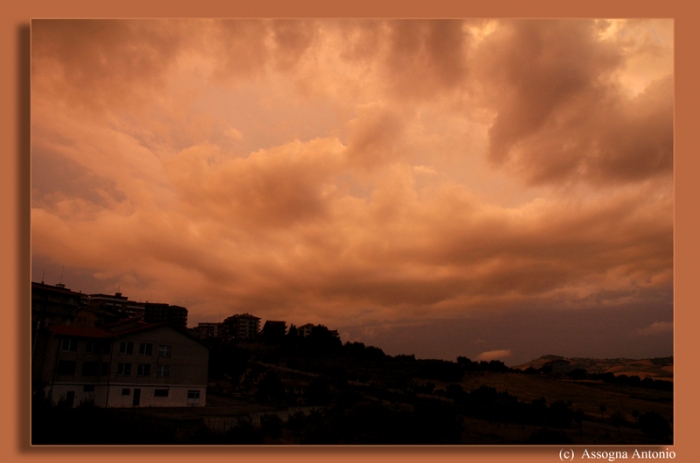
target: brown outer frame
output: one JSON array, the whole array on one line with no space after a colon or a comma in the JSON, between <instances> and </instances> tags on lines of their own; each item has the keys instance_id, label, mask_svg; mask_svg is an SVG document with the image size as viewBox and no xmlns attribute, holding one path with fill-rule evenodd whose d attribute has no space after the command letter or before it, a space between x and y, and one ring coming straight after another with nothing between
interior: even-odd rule
<instances>
[{"instance_id":1,"label":"brown outer frame","mask_svg":"<svg viewBox=\"0 0 700 463\"><path fill-rule=\"evenodd\" d=\"M30 291L29 236L29 23L31 18L184 17L618 17L650 17L673 18L675 22L676 87L675 114L675 297L675 444L666 448L677 453L676 461L693 461L700 453L695 447L697 404L693 394L698 375L693 360L698 317L693 304L700 299L699 270L700 244L694 240L700 235L700 217L693 208L700 195L700 156L698 121L700 92L694 86L700 81L695 44L700 43L699 7L680 0L650 2L605 0L566 2L554 0L511 0L471 1L445 0L389 2L363 1L336 5L319 0L288 1L278 0L258 0L254 2L215 0L200 0L196 2L127 0L103 3L85 0L28 0L3 7L2 74L2 135L5 148L0 175L2 227L2 293L8 296L1 348L6 376L0 384L4 401L2 461L92 462L153 461L186 462L193 461L229 462L233 460L303 462L333 460L339 462L362 460L412 462L515 461L522 462L559 461L559 447L506 447L344 448L340 447L292 448L137 448L131 447L53 448L32 448L29 444L29 295ZM584 447L575 447L577 461ZM628 446L604 450L630 450Z\"/></svg>"}]
</instances>

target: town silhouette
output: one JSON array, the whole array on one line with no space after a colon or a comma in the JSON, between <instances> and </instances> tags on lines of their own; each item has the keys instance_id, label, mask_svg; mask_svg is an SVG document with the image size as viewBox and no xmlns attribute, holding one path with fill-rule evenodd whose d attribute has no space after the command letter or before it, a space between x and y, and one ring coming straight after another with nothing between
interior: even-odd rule
<instances>
[{"instance_id":1,"label":"town silhouette","mask_svg":"<svg viewBox=\"0 0 700 463\"><path fill-rule=\"evenodd\" d=\"M87 295L56 284L32 283L33 365L32 444L86 444L332 445L405 445L628 444L671 444L673 407L672 358L625 360L566 359L548 355L519 368L510 368L500 361L416 359L414 355L387 355L379 348L356 342L342 342L336 330L308 323L298 326L279 320L267 320L260 329L260 318L248 313L235 314L218 323L202 323L187 329L187 308L163 303L133 302L120 293ZM645 370L659 379L621 373Z\"/></svg>"}]
</instances>

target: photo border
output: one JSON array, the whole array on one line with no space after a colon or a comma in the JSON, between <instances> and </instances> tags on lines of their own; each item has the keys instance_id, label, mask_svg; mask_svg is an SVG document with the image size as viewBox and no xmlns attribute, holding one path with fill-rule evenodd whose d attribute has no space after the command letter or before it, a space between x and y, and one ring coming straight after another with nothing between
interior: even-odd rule
<instances>
[{"instance_id":1,"label":"photo border","mask_svg":"<svg viewBox=\"0 0 700 463\"><path fill-rule=\"evenodd\" d=\"M694 207L700 197L700 142L698 138L700 113L698 83L697 46L700 42L698 9L681 0L646 2L604 0L587 2L537 1L446 1L400 2L358 1L335 6L318 0L286 1L260 0L234 3L223 0L202 0L184 3L141 0L98 4L84 0L30 0L5 9L3 20L4 25L2 89L5 95L2 114L4 146L11 147L1 159L2 211L8 219L1 229L4 251L2 288L9 297L6 322L3 326L3 363L9 367L1 384L6 406L2 422L4 431L2 461L45 461L73 463L93 461L116 462L166 461L171 462L228 462L232 460L306 462L316 461L353 462L358 460L415 462L510 461L527 462L560 461L560 447L379 447L256 447L29 447L29 389L30 235L29 54L30 46L29 21L33 18L268 17L355 17L394 18L507 17L670 18L674 19L675 84L674 231L674 445L665 447L676 452L676 461L689 461L700 454L695 447L694 421L700 416L691 385L699 384L697 370L693 364L699 316L695 309L700 293L698 265L700 261L700 217ZM589 450L629 450L629 447L609 447L591 446ZM573 446L578 461L584 447Z\"/></svg>"}]
</instances>

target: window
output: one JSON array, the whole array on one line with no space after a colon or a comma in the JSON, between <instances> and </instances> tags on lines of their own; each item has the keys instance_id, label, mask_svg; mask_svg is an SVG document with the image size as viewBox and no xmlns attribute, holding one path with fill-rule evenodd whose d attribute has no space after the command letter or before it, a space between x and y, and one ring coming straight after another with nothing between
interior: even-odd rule
<instances>
[{"instance_id":1,"label":"window","mask_svg":"<svg viewBox=\"0 0 700 463\"><path fill-rule=\"evenodd\" d=\"M149 364L139 364L137 368L137 376L150 376L151 372L151 365Z\"/></svg>"},{"instance_id":2,"label":"window","mask_svg":"<svg viewBox=\"0 0 700 463\"><path fill-rule=\"evenodd\" d=\"M151 343L141 343L139 347L139 354L142 355L148 355L148 356L152 355L152 350L153 344Z\"/></svg>"},{"instance_id":3,"label":"window","mask_svg":"<svg viewBox=\"0 0 700 463\"><path fill-rule=\"evenodd\" d=\"M187 397L187 404L192 405L196 405L200 403L200 391L198 390L188 390Z\"/></svg>"},{"instance_id":4,"label":"window","mask_svg":"<svg viewBox=\"0 0 700 463\"><path fill-rule=\"evenodd\" d=\"M168 377L169 377L170 369L170 365L158 365L157 370L157 377L161 378Z\"/></svg>"},{"instance_id":5,"label":"window","mask_svg":"<svg viewBox=\"0 0 700 463\"><path fill-rule=\"evenodd\" d=\"M95 386L93 385L84 385L83 390L83 392L94 392L95 390Z\"/></svg>"},{"instance_id":6,"label":"window","mask_svg":"<svg viewBox=\"0 0 700 463\"><path fill-rule=\"evenodd\" d=\"M101 375L108 375L109 373L109 363L107 362L103 362L101 365Z\"/></svg>"},{"instance_id":7,"label":"window","mask_svg":"<svg viewBox=\"0 0 700 463\"><path fill-rule=\"evenodd\" d=\"M128 388L123 388L122 391L122 395L125 396L130 395L131 390Z\"/></svg>"},{"instance_id":8,"label":"window","mask_svg":"<svg viewBox=\"0 0 700 463\"><path fill-rule=\"evenodd\" d=\"M60 375L74 375L75 373L76 361L58 361L57 374Z\"/></svg>"},{"instance_id":9,"label":"window","mask_svg":"<svg viewBox=\"0 0 700 463\"><path fill-rule=\"evenodd\" d=\"M91 353L95 352L95 341L93 340L89 340L87 341L86 342L86 347L85 352L87 353Z\"/></svg>"},{"instance_id":10,"label":"window","mask_svg":"<svg viewBox=\"0 0 700 463\"><path fill-rule=\"evenodd\" d=\"M101 351L101 352L106 354L110 353L111 347L111 342L109 341L102 341L98 343L98 347Z\"/></svg>"},{"instance_id":11,"label":"window","mask_svg":"<svg viewBox=\"0 0 700 463\"><path fill-rule=\"evenodd\" d=\"M154 392L154 397L168 397L169 390L167 389L155 389Z\"/></svg>"},{"instance_id":12,"label":"window","mask_svg":"<svg viewBox=\"0 0 700 463\"><path fill-rule=\"evenodd\" d=\"M131 363L118 363L118 367L117 372L118 375L123 375L127 376L131 375Z\"/></svg>"},{"instance_id":13,"label":"window","mask_svg":"<svg viewBox=\"0 0 700 463\"><path fill-rule=\"evenodd\" d=\"M63 338L61 349L63 351L67 351L76 352L77 350L77 345L78 343L76 339L68 338L64 339Z\"/></svg>"},{"instance_id":14,"label":"window","mask_svg":"<svg viewBox=\"0 0 700 463\"><path fill-rule=\"evenodd\" d=\"M135 343L131 342L122 341L120 344L120 348L119 353L122 354L133 354L133 350L134 344Z\"/></svg>"},{"instance_id":15,"label":"window","mask_svg":"<svg viewBox=\"0 0 700 463\"><path fill-rule=\"evenodd\" d=\"M81 371L82 376L98 376L98 375L100 368L100 363L96 362L83 362L82 367L82 373Z\"/></svg>"},{"instance_id":16,"label":"window","mask_svg":"<svg viewBox=\"0 0 700 463\"><path fill-rule=\"evenodd\" d=\"M167 345L160 345L159 348L159 356L162 357L171 357L171 346Z\"/></svg>"}]
</instances>

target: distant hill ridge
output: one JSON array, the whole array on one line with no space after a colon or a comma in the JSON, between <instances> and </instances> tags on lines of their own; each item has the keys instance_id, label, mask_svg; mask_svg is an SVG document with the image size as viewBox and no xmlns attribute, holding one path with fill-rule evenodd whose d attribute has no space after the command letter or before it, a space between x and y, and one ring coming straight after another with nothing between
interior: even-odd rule
<instances>
[{"instance_id":1,"label":"distant hill ridge","mask_svg":"<svg viewBox=\"0 0 700 463\"><path fill-rule=\"evenodd\" d=\"M666 380L673 380L673 357L669 357L638 359L617 358L609 359L583 358L570 358L554 355L546 355L526 363L512 368L524 370L530 367L535 369L539 369L547 363L551 361L561 359L569 361L572 369L581 368L592 374L608 373L612 373L616 375L638 376L643 379L648 377L653 379Z\"/></svg>"}]
</instances>

